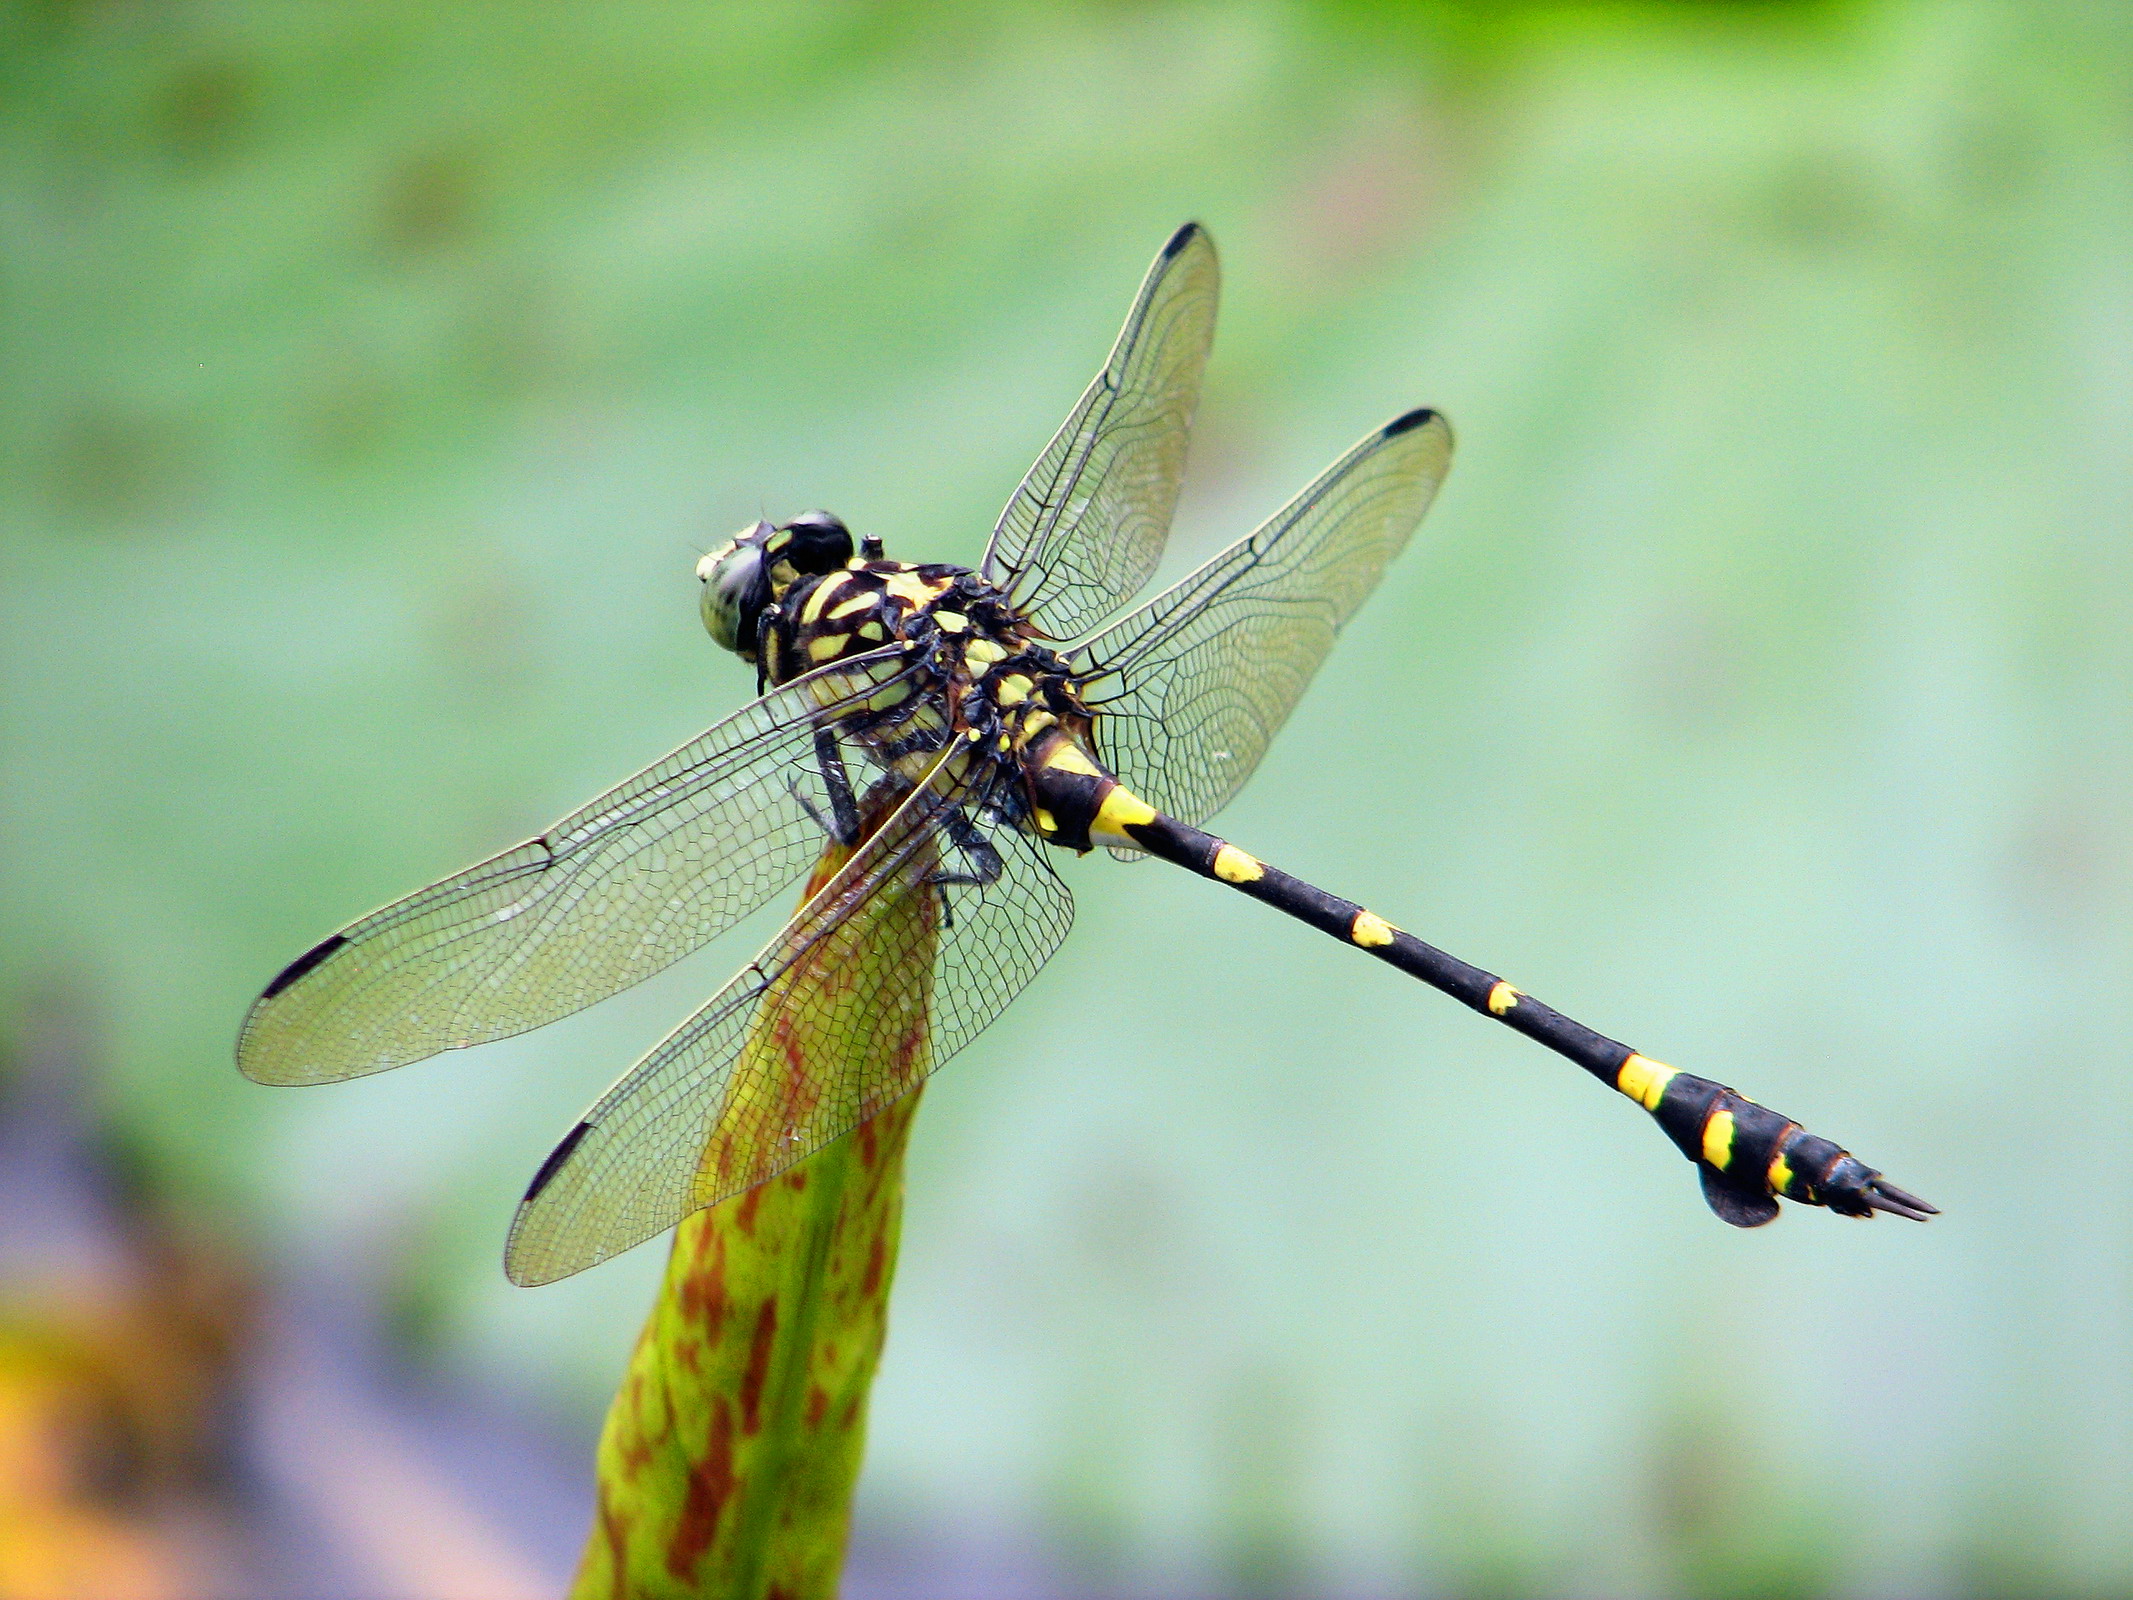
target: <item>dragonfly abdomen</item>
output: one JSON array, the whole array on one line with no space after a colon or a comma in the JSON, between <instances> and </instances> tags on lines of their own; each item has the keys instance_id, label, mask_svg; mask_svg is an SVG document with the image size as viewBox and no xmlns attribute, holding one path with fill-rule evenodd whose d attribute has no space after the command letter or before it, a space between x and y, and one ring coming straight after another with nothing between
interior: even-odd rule
<instances>
[{"instance_id":1,"label":"dragonfly abdomen","mask_svg":"<svg viewBox=\"0 0 2133 1600\"><path fill-rule=\"evenodd\" d=\"M1231 843L1158 812L1105 774L1092 785L1072 760L1040 769L1037 790L1054 809L1093 804L1087 832L1094 842L1142 850L1248 895L1423 981L1564 1056L1643 1107L1699 1170L1705 1199L1717 1216L1739 1227L1757 1227L1777 1216L1780 1197L1862 1218L1880 1210L1922 1221L1938 1209L1892 1184L1836 1144L1723 1085L1659 1063L1532 998L1497 976L1449 955L1367 909L1262 862Z\"/></svg>"},{"instance_id":2,"label":"dragonfly abdomen","mask_svg":"<svg viewBox=\"0 0 2133 1600\"><path fill-rule=\"evenodd\" d=\"M1776 1217L1778 1196L1825 1207L1844 1215L1867 1216L1873 1211L1878 1174L1834 1142L1808 1132L1802 1125L1722 1085L1632 1053L1619 1070L1615 1087L1647 1109L1676 1146L1700 1168L1707 1200L1720 1216L1741 1226L1758 1226Z\"/></svg>"}]
</instances>

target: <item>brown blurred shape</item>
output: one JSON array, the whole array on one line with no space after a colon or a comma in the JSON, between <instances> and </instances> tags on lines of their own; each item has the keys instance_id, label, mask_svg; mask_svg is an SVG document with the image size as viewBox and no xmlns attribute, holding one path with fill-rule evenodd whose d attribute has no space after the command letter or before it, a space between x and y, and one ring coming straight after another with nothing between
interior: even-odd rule
<instances>
[{"instance_id":1,"label":"brown blurred shape","mask_svg":"<svg viewBox=\"0 0 2133 1600\"><path fill-rule=\"evenodd\" d=\"M253 1321L253 1287L232 1253L176 1216L145 1184L128 1180L129 1162L91 1136L85 1101L87 1047L79 1009L54 985L18 1011L0 1105L0 1600L141 1600L236 1593L240 1545L230 1503L236 1361Z\"/></svg>"}]
</instances>

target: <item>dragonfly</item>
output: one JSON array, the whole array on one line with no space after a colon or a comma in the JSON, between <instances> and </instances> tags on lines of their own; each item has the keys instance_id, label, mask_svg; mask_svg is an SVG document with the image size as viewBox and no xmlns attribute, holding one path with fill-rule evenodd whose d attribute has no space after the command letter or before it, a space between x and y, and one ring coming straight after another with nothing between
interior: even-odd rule
<instances>
[{"instance_id":1,"label":"dragonfly","mask_svg":"<svg viewBox=\"0 0 2133 1600\"><path fill-rule=\"evenodd\" d=\"M1207 230L1188 223L1164 243L1103 366L1006 504L978 567L900 561L826 511L755 523L697 563L701 614L714 641L755 668L757 699L534 838L380 909L316 944L272 978L242 1024L237 1065L260 1083L300 1086L348 1079L537 1029L653 976L815 870L813 892L749 965L607 1090L538 1168L511 1223L504 1268L519 1285L546 1284L593 1265L774 1177L894 1103L995 1019L1067 936L1074 901L1055 863L1096 849L1171 863L1295 918L1548 1047L1642 1107L1697 1169L1709 1208L1734 1226L1766 1224L1787 1200L1856 1218L1938 1214L1831 1140L1717 1082L1671 1067L1575 1021L1507 982L1203 829L1250 776L1348 621L1420 524L1449 468L1454 437L1436 411L1408 410L1368 434L1260 528L1136 606L1165 549L1217 314L1219 261ZM833 1058L833 1082L806 1076Z\"/></svg>"}]
</instances>

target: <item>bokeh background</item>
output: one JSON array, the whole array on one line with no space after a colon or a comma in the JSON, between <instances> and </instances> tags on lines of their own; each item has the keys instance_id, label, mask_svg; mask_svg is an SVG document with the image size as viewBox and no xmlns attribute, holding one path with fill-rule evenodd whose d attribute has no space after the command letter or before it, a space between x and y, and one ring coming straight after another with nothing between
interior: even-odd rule
<instances>
[{"instance_id":1,"label":"bokeh background","mask_svg":"<svg viewBox=\"0 0 2133 1600\"><path fill-rule=\"evenodd\" d=\"M590 1441L658 1276L659 1245L544 1291L511 1290L497 1262L516 1194L577 1111L755 947L754 925L630 995L534 1036L330 1090L270 1092L239 1080L227 1052L244 1004L288 957L371 906L524 836L743 702L752 684L696 621L694 556L752 518L825 504L905 557L974 561L1000 504L1099 360L1153 248L1187 216L1213 228L1228 288L1170 572L1240 534L1364 430L1419 402L1453 417L1461 454L1423 534L1352 628L1224 831L1669 1061L1726 1080L1840 1138L1948 1211L1928 1228L1799 1212L1753 1235L1721 1227L1646 1119L1531 1045L1194 879L1098 856L1073 868L1081 927L1013 1012L935 1081L916 1131L903 1268L874 1409L851 1594L952 1596L2096 1596L2133 1594L2133 1078L2126 1046L2133 949L2133 13L2117 3L1315 4L277 4L48 0L0 7L0 527L5 527L0 932L0 1594L477 1600L554 1591L588 1519Z\"/></svg>"}]
</instances>

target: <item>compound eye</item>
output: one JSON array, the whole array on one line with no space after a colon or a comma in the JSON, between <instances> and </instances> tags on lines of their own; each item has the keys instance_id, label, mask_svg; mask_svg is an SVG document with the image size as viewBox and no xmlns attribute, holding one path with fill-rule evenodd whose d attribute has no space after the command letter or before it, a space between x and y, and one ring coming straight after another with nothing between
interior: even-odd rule
<instances>
[{"instance_id":1,"label":"compound eye","mask_svg":"<svg viewBox=\"0 0 2133 1600\"><path fill-rule=\"evenodd\" d=\"M853 545L850 533L840 519L827 511L804 512L779 530L788 535L784 556L797 572L818 574L831 572L843 567L853 556Z\"/></svg>"},{"instance_id":2,"label":"compound eye","mask_svg":"<svg viewBox=\"0 0 2133 1600\"><path fill-rule=\"evenodd\" d=\"M762 523L699 561L697 571L703 585L700 596L700 612L708 632L721 647L745 655L741 642L750 636L755 618L768 598L762 539L770 530Z\"/></svg>"}]
</instances>

